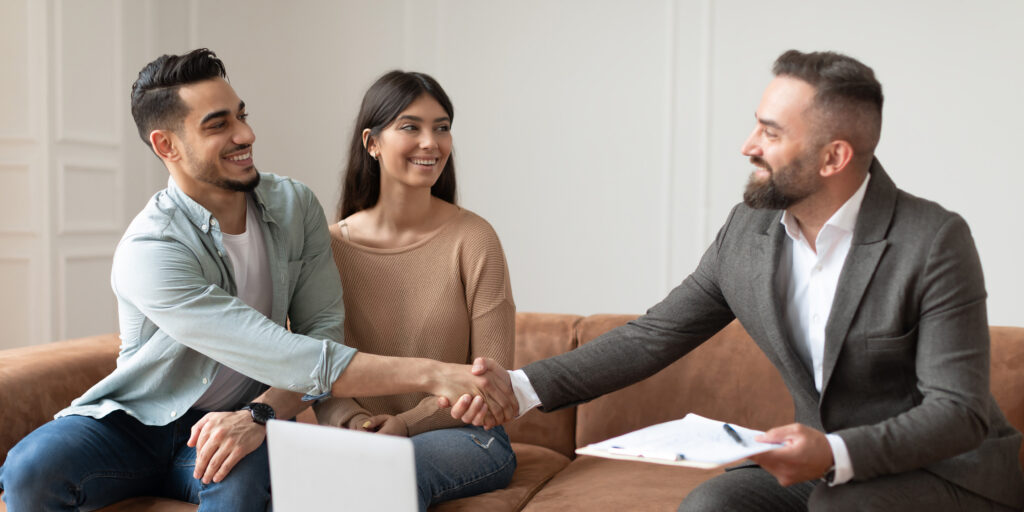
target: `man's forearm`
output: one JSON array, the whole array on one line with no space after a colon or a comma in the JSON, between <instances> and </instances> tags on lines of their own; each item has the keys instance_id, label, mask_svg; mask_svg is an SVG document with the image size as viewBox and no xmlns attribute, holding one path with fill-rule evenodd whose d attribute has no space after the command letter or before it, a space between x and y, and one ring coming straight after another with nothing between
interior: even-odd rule
<instances>
[{"instance_id":1,"label":"man's forearm","mask_svg":"<svg viewBox=\"0 0 1024 512\"><path fill-rule=\"evenodd\" d=\"M441 380L440 367L443 363L423 358L407 358L382 356L358 352L352 358L345 370L332 386L332 395L338 397L362 397L401 394L415 392L425 392L437 395Z\"/></svg>"},{"instance_id":2,"label":"man's forearm","mask_svg":"<svg viewBox=\"0 0 1024 512\"><path fill-rule=\"evenodd\" d=\"M302 400L303 394L272 387L256 398L252 401L268 404L273 408L277 419L289 419L293 418L310 406L314 402Z\"/></svg>"}]
</instances>

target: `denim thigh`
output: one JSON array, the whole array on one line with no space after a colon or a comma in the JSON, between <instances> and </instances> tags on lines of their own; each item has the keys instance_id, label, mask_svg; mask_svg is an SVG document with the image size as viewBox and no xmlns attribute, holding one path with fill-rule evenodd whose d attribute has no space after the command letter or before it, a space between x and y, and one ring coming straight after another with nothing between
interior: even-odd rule
<instances>
[{"instance_id":1,"label":"denim thigh","mask_svg":"<svg viewBox=\"0 0 1024 512\"><path fill-rule=\"evenodd\" d=\"M479 427L467 426L430 431L412 437L414 448L420 510L425 510L429 505L453 499L476 495L507 486L516 467L516 460L507 435L501 426L488 430Z\"/></svg>"},{"instance_id":2,"label":"denim thigh","mask_svg":"<svg viewBox=\"0 0 1024 512\"><path fill-rule=\"evenodd\" d=\"M270 486L269 463L266 439L261 446L241 459L221 482L204 484L193 476L197 457L195 448L182 445L178 451L167 478L163 494L181 500L199 505L199 511L204 512L227 511L259 511L268 510L270 505Z\"/></svg>"},{"instance_id":3,"label":"denim thigh","mask_svg":"<svg viewBox=\"0 0 1024 512\"><path fill-rule=\"evenodd\" d=\"M10 511L92 510L133 496L153 494L158 490L173 451L173 424L165 427L146 426L123 412L118 411L99 419L83 416L66 416L48 422L31 433L12 448L0 472L0 487L5 490L4 498Z\"/></svg>"}]
</instances>

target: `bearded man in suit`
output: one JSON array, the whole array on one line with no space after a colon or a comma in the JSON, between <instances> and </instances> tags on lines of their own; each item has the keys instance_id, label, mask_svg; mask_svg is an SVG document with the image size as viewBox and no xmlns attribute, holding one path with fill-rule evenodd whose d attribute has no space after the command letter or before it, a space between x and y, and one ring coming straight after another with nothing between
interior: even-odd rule
<instances>
[{"instance_id":1,"label":"bearded man in suit","mask_svg":"<svg viewBox=\"0 0 1024 512\"><path fill-rule=\"evenodd\" d=\"M803 53L793 50L781 54L755 115L756 125L741 150L755 167L744 194L695 271L647 314L573 351L506 373L489 361L476 361L473 372L491 377L490 394L516 397L520 414L537 405L547 411L578 404L646 378L685 355L736 317L780 372L795 402L795 423L768 430L761 440L784 446L752 458L754 463L731 469L696 488L679 507L684 511L1019 510L1024 506L1024 483L1018 457L1022 437L1004 418L989 390L989 339L982 268L968 226L960 216L897 188L873 153L880 137L883 98L881 86L870 67L848 56L830 52ZM454 405L452 415L480 424L484 402L463 397Z\"/></svg>"}]
</instances>

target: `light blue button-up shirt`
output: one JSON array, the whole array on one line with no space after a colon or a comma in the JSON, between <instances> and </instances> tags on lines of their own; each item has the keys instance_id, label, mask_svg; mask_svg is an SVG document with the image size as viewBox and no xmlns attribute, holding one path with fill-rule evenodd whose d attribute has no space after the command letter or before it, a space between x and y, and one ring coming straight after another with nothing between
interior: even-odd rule
<instances>
[{"instance_id":1,"label":"light blue button-up shirt","mask_svg":"<svg viewBox=\"0 0 1024 512\"><path fill-rule=\"evenodd\" d=\"M56 416L75 415L101 417L120 409L149 425L166 425L184 414L211 384L220 363L267 385L317 396L326 395L357 351L343 344L343 309L341 284L333 258L323 209L312 192L298 181L265 173L254 193L268 254L273 292L272 314L269 319L236 297L236 287L218 223L211 213L186 195L170 179L167 188L157 193L129 226L114 254L111 282L118 304L121 344L116 369ZM284 327L289 320L291 332Z\"/></svg>"}]
</instances>

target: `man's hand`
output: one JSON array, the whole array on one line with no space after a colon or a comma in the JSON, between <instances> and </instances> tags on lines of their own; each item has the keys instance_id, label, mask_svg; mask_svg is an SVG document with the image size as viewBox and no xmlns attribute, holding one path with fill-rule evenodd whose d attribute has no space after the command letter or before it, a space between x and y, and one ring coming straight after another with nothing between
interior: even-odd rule
<instances>
[{"instance_id":1,"label":"man's hand","mask_svg":"<svg viewBox=\"0 0 1024 512\"><path fill-rule=\"evenodd\" d=\"M442 398L438 401L441 407L452 405L451 414L453 418L469 423L487 428L510 421L518 415L519 405L515 397L508 372L497 363L489 358L477 358L470 369L470 373L478 379L477 388L484 394L473 396L465 393L453 404ZM495 406L499 407L501 411L495 411Z\"/></svg>"},{"instance_id":2,"label":"man's hand","mask_svg":"<svg viewBox=\"0 0 1024 512\"><path fill-rule=\"evenodd\" d=\"M783 447L749 457L756 463L775 477L781 485L786 486L822 477L833 464L832 451L824 433L802 424L796 423L775 428L754 439L759 442L774 443L783 443Z\"/></svg>"},{"instance_id":3,"label":"man's hand","mask_svg":"<svg viewBox=\"0 0 1024 512\"><path fill-rule=\"evenodd\" d=\"M261 445L266 435L265 427L254 422L248 410L231 412L211 412L202 417L191 429L191 435L186 444L190 447L196 447L196 458L194 476L205 484L222 481L239 461Z\"/></svg>"}]
</instances>

